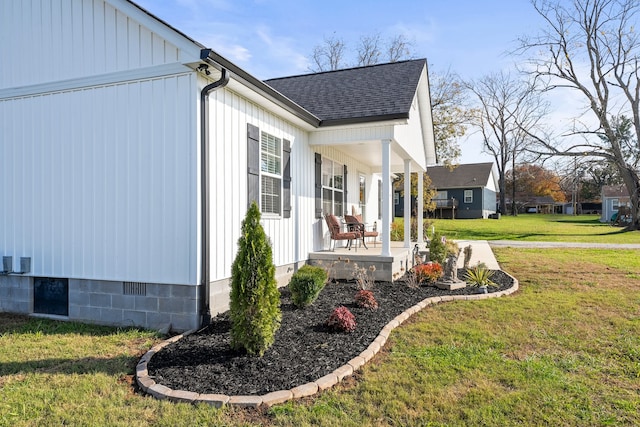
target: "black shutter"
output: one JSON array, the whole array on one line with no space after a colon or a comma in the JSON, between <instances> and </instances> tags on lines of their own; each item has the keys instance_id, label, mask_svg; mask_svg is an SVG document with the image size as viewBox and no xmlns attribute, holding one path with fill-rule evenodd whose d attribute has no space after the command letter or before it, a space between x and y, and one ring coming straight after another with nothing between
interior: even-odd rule
<instances>
[{"instance_id":1,"label":"black shutter","mask_svg":"<svg viewBox=\"0 0 640 427\"><path fill-rule=\"evenodd\" d=\"M260 135L259 128L251 124L247 124L247 134L248 184L248 205L249 207L254 200L260 207Z\"/></svg>"},{"instance_id":2,"label":"black shutter","mask_svg":"<svg viewBox=\"0 0 640 427\"><path fill-rule=\"evenodd\" d=\"M290 141L283 139L283 166L284 164L283 173L283 218L291 218L291 181L290 162L290 158L291 148Z\"/></svg>"},{"instance_id":3,"label":"black shutter","mask_svg":"<svg viewBox=\"0 0 640 427\"><path fill-rule=\"evenodd\" d=\"M347 192L348 194L347 185L347 181L348 183L347 176L347 167L345 164L343 167L343 208L344 214L349 214L348 210L347 209Z\"/></svg>"},{"instance_id":4,"label":"black shutter","mask_svg":"<svg viewBox=\"0 0 640 427\"><path fill-rule=\"evenodd\" d=\"M315 214L316 218L322 218L322 181L322 157L320 153L315 153Z\"/></svg>"}]
</instances>

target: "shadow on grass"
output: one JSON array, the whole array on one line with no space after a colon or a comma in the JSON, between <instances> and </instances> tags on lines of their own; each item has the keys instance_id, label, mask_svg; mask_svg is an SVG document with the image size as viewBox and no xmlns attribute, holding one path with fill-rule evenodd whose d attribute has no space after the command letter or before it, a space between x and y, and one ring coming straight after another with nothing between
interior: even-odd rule
<instances>
[{"instance_id":1,"label":"shadow on grass","mask_svg":"<svg viewBox=\"0 0 640 427\"><path fill-rule=\"evenodd\" d=\"M608 226L598 233L565 233L535 232L525 232L517 234L511 233L503 233L499 231L493 232L484 229L480 230L466 230L462 233L453 232L449 233L445 233L448 238L458 239L460 234L464 234L464 239L473 240L520 240L535 241L537 237L541 241L550 241L549 237L579 237L602 236L612 236L625 234L634 230L612 228Z\"/></svg>"},{"instance_id":2,"label":"shadow on grass","mask_svg":"<svg viewBox=\"0 0 640 427\"><path fill-rule=\"evenodd\" d=\"M609 224L600 222L600 216L592 219L586 219L579 217L575 217L567 216L565 217L558 217L548 218L549 222L567 223L580 224L585 224L597 226L605 226Z\"/></svg>"},{"instance_id":3,"label":"shadow on grass","mask_svg":"<svg viewBox=\"0 0 640 427\"><path fill-rule=\"evenodd\" d=\"M68 375L77 374L77 375L88 374L103 373L107 375L120 375L133 373L135 366L137 362L138 356L129 356L122 355L113 357L86 357L78 359L72 359L58 358L0 363L0 376L29 373L48 374L64 374Z\"/></svg>"},{"instance_id":4,"label":"shadow on grass","mask_svg":"<svg viewBox=\"0 0 640 427\"><path fill-rule=\"evenodd\" d=\"M33 317L22 314L8 313L0 313L0 334L7 333L35 334L46 335L64 335L69 334L100 337L113 335L129 331L140 331L140 328L130 327L123 327L119 328L107 326L94 325L71 321L62 321Z\"/></svg>"},{"instance_id":5,"label":"shadow on grass","mask_svg":"<svg viewBox=\"0 0 640 427\"><path fill-rule=\"evenodd\" d=\"M24 373L57 374L86 374L103 373L109 375L132 374L140 354L130 356L122 354L113 356L91 356L79 358L45 358L34 360L23 360L0 363L0 376ZM98 338L119 335L133 330L132 339L142 339L153 338L154 333L148 333L149 336L136 335L138 328L117 328L79 323L30 317L22 314L0 313L0 334L32 336L36 337L57 335L62 336L71 334ZM55 338L47 338L43 341L51 345Z\"/></svg>"}]
</instances>

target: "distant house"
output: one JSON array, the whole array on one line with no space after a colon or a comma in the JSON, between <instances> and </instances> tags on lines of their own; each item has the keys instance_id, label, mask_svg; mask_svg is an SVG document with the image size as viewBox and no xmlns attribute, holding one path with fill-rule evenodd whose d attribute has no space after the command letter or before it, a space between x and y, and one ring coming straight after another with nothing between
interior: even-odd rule
<instances>
[{"instance_id":1,"label":"distant house","mask_svg":"<svg viewBox=\"0 0 640 427\"><path fill-rule=\"evenodd\" d=\"M613 214L617 212L620 206L631 206L630 197L626 187L623 185L617 185L613 186L603 186L601 191L602 203L602 213L600 221L603 222L608 222L612 219Z\"/></svg>"},{"instance_id":2,"label":"distant house","mask_svg":"<svg viewBox=\"0 0 640 427\"><path fill-rule=\"evenodd\" d=\"M437 191L434 200L436 207L430 215L439 218L487 218L491 215L496 213L496 196L498 192L498 184L497 175L494 171L493 163L479 163L475 164L462 164L452 169L445 166L436 166L427 168L427 174L431 180L431 188ZM394 191L394 210L395 216L404 216L403 199L400 188Z\"/></svg>"},{"instance_id":3,"label":"distant house","mask_svg":"<svg viewBox=\"0 0 640 427\"><path fill-rule=\"evenodd\" d=\"M0 310L110 325L158 328L169 324L177 331L197 328L213 315L228 309L230 277L243 217L252 201L260 206L263 226L272 244L277 277L281 285L314 252L329 248L329 233L322 214L342 215L357 209L366 222L378 221L382 261L390 258L391 178L394 173L421 172L436 159L426 59L418 59L287 78L262 81L128 0L3 1L0 16L0 58L0 181L3 191L0 207ZM33 66L34 46L40 54L37 68ZM393 271L380 269L389 279Z\"/></svg>"},{"instance_id":4,"label":"distant house","mask_svg":"<svg viewBox=\"0 0 640 427\"><path fill-rule=\"evenodd\" d=\"M527 199L522 203L522 209L521 213L537 213L550 214L555 213L555 209L556 203L554 199L550 196L535 196Z\"/></svg>"}]
</instances>

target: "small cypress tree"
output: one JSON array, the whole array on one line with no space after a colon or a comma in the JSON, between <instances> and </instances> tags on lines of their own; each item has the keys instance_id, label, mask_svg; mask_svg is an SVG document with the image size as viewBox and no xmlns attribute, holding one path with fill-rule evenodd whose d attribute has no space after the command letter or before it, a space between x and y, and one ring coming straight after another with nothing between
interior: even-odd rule
<instances>
[{"instance_id":1,"label":"small cypress tree","mask_svg":"<svg viewBox=\"0 0 640 427\"><path fill-rule=\"evenodd\" d=\"M257 204L253 202L242 223L241 236L238 241L238 252L232 265L232 279L230 299L231 339L231 344L234 349L245 349L247 353L262 356L267 349L273 344L275 335L281 323L280 297L275 276L275 267L272 260L272 249L264 230L260 223L260 212Z\"/></svg>"},{"instance_id":2,"label":"small cypress tree","mask_svg":"<svg viewBox=\"0 0 640 427\"><path fill-rule=\"evenodd\" d=\"M438 262L439 264L444 265L447 255L446 244L442 240L442 236L439 232L434 233L430 242L429 249L429 257L430 261Z\"/></svg>"}]
</instances>

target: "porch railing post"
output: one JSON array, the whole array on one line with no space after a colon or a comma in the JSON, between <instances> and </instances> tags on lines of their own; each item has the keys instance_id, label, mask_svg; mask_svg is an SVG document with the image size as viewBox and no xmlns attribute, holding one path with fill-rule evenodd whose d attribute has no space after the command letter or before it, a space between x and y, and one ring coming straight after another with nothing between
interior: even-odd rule
<instances>
[{"instance_id":1,"label":"porch railing post","mask_svg":"<svg viewBox=\"0 0 640 427\"><path fill-rule=\"evenodd\" d=\"M404 162L404 231L404 248L410 248L411 236L411 167L411 159L405 159Z\"/></svg>"},{"instance_id":2,"label":"porch railing post","mask_svg":"<svg viewBox=\"0 0 640 427\"><path fill-rule=\"evenodd\" d=\"M424 172L420 171L418 172L417 199L417 242L421 249L424 244L424 222L423 218L424 212L424 176Z\"/></svg>"},{"instance_id":3,"label":"porch railing post","mask_svg":"<svg viewBox=\"0 0 640 427\"><path fill-rule=\"evenodd\" d=\"M381 141L382 161L382 249L381 256L391 256L390 245L390 231L391 205L390 201L391 195L391 173L390 164L391 148L390 150L391 141L387 139Z\"/></svg>"}]
</instances>

